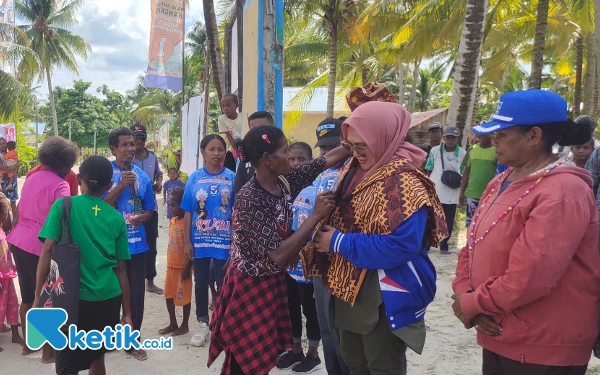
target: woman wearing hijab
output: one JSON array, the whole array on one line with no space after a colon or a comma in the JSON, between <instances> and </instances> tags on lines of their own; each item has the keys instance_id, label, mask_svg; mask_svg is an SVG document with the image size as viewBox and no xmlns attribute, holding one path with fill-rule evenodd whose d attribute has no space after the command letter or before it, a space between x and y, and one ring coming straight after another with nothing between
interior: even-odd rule
<instances>
[{"instance_id":1,"label":"woman wearing hijab","mask_svg":"<svg viewBox=\"0 0 600 375\"><path fill-rule=\"evenodd\" d=\"M333 320L340 331L342 356L353 375L374 374L405 374L405 356L406 346L420 354L424 346L425 336L424 316L427 306L435 298L436 284L435 269L425 250L429 246L436 246L448 235L442 205L436 195L434 185L419 169L426 155L421 149L404 141L412 118L399 103L369 102L359 106L343 124L343 145L354 156L342 175L336 193L336 207L320 231L315 234L313 245L304 254L309 272L321 277L333 296Z\"/></svg>"},{"instance_id":2,"label":"woman wearing hijab","mask_svg":"<svg viewBox=\"0 0 600 375\"><path fill-rule=\"evenodd\" d=\"M473 327L477 330L477 343L483 347L483 375L584 375L599 331L600 259L598 252L598 220L590 173L551 153L555 142L562 146L585 143L591 136L585 125L567 119L567 101L554 93L538 90L529 90L504 94L500 99L501 105L491 121L473 128L474 132L486 134L495 133L494 140L498 162L509 166L508 170L491 181L483 195L468 233L467 245L460 252L453 286L454 312L468 330Z\"/></svg>"}]
</instances>

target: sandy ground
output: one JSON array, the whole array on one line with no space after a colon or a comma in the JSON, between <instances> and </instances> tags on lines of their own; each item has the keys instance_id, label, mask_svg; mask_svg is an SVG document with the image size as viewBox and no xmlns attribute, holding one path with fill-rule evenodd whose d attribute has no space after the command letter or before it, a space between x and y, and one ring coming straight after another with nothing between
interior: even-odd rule
<instances>
[{"instance_id":1,"label":"sandy ground","mask_svg":"<svg viewBox=\"0 0 600 375\"><path fill-rule=\"evenodd\" d=\"M430 256L437 269L438 277L438 288L436 298L429 308L426 317L428 336L424 352L420 356L409 350L408 354L408 374L455 374L468 375L481 374L481 349L476 345L474 330L466 331L452 313L451 304L451 286L457 259L457 241L455 237L452 255L441 256L437 250L432 250ZM208 348L196 348L189 345L192 332L187 335L175 338L173 350L163 351L150 351L148 361L139 362L122 352L109 353L106 359L108 374L136 375L176 374L219 374L223 356L210 369L206 367ZM0 334L0 345L4 350L0 355L0 374L55 374L54 366L40 364L41 353L35 353L28 357L21 357L21 347L10 343L10 333ZM146 293L146 310L142 333L144 338L159 338L158 330L168 324L168 317L163 297ZM159 202L160 218L160 235L158 245L159 253L157 261L158 276L156 280L157 285L163 285L165 274L168 224L161 198ZM592 359L588 374L600 374L600 360ZM271 374L291 374L291 370L285 371L273 370ZM326 371L322 369L312 374L325 375ZM181 318L181 308L177 315ZM464 238L462 233L457 237Z\"/></svg>"}]
</instances>

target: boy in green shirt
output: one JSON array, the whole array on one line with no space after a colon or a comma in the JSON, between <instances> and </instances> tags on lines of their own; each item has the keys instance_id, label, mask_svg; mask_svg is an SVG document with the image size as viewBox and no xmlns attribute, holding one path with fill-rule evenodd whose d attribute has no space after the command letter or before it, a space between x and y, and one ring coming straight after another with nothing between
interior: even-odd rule
<instances>
[{"instance_id":1,"label":"boy in green shirt","mask_svg":"<svg viewBox=\"0 0 600 375\"><path fill-rule=\"evenodd\" d=\"M73 197L70 218L70 230L73 242L80 246L80 291L77 329L87 332L93 330L103 331L106 326L114 327L119 323L132 325L130 307L129 285L125 262L130 259L127 228L123 216L100 197L111 187L113 171L111 163L105 158L97 156L91 156L82 163L78 177L82 195ZM36 286L36 306L52 264L52 251L54 246L60 242L62 233L62 198L54 203L38 237L45 241L39 261ZM94 350L71 350L67 348L57 353L56 364L57 373L75 373L89 369L90 374L105 373L104 356L106 349ZM122 306L123 316L119 317Z\"/></svg>"},{"instance_id":2,"label":"boy in green shirt","mask_svg":"<svg viewBox=\"0 0 600 375\"><path fill-rule=\"evenodd\" d=\"M492 137L489 135L478 135L479 143L473 146L469 151L463 162L465 166L463 174L462 183L460 188L459 203L466 204L466 225L468 229L471 224L473 216L479 204L480 199L488 184L496 175L497 162L495 149L492 145Z\"/></svg>"}]
</instances>

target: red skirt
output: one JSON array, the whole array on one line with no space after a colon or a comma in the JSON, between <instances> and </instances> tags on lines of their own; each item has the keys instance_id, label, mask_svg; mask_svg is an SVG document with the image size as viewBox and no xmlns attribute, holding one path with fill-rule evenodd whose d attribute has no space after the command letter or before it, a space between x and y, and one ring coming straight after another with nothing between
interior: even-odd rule
<instances>
[{"instance_id":1,"label":"red skirt","mask_svg":"<svg viewBox=\"0 0 600 375\"><path fill-rule=\"evenodd\" d=\"M240 271L232 264L228 269L217 299L216 304L210 324L211 336L208 364L209 368L223 350L226 354L221 374L230 375L233 356L245 374L257 375L268 374L278 363L280 353L290 347L292 343L292 332L287 301L287 295L284 272L274 275L255 278L249 276Z\"/></svg>"}]
</instances>

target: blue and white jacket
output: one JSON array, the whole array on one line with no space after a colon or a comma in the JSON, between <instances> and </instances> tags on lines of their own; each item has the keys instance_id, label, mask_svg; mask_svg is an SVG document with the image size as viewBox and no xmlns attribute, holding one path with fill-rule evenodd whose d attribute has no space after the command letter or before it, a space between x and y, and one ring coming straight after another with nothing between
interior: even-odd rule
<instances>
[{"instance_id":1,"label":"blue and white jacket","mask_svg":"<svg viewBox=\"0 0 600 375\"><path fill-rule=\"evenodd\" d=\"M428 218L428 207L422 207L401 224L394 232L386 235L370 235L359 233L350 233L344 234L338 230L335 231L330 243L330 252L338 253L349 260L356 267L369 270L377 270L379 278L379 284L385 306L388 322L392 331L414 323L423 319L428 305L433 301L436 291L436 273L435 268L422 245Z\"/></svg>"}]
</instances>

